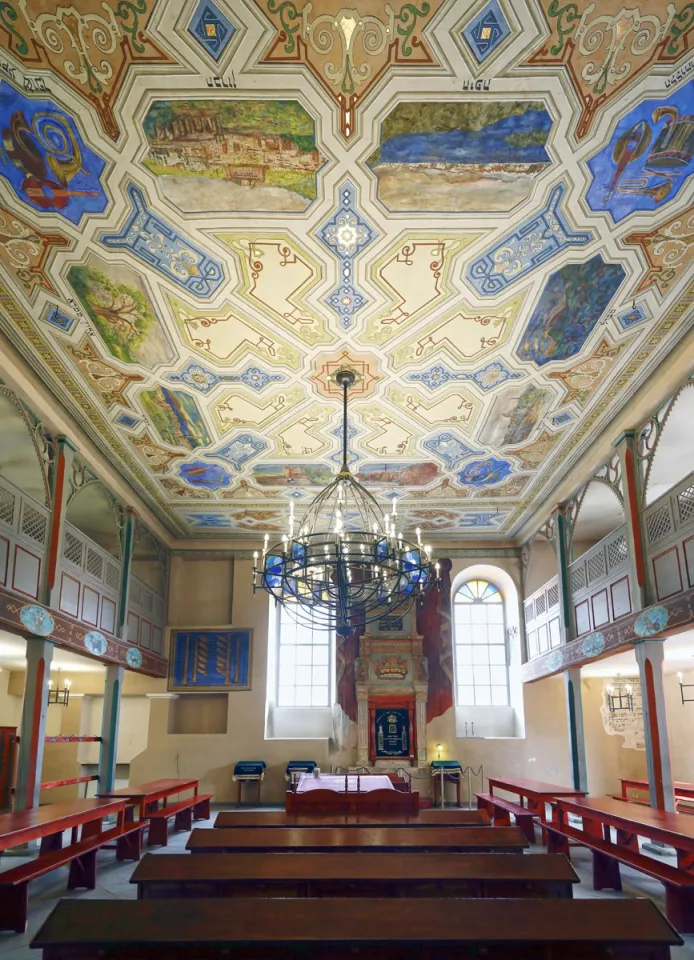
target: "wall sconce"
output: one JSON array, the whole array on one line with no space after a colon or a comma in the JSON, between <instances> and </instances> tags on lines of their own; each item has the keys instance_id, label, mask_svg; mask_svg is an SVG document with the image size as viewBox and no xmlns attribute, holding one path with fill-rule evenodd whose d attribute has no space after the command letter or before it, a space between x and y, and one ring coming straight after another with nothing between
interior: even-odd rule
<instances>
[{"instance_id":1,"label":"wall sconce","mask_svg":"<svg viewBox=\"0 0 694 960\"><path fill-rule=\"evenodd\" d=\"M439 744L436 745L436 749L438 754L438 760L441 760L441 754L443 749L443 745L439 743Z\"/></svg>"},{"instance_id":2,"label":"wall sconce","mask_svg":"<svg viewBox=\"0 0 694 960\"><path fill-rule=\"evenodd\" d=\"M694 702L694 697L686 696L684 690L694 688L694 684L683 684L683 673L679 671L677 675L679 681L681 696L682 704L689 702Z\"/></svg>"},{"instance_id":3,"label":"wall sconce","mask_svg":"<svg viewBox=\"0 0 694 960\"><path fill-rule=\"evenodd\" d=\"M48 681L48 692L47 703L67 706L69 702L70 689L71 685L71 681L67 678L63 681L64 685L62 690L59 685L60 681L60 670L58 670L58 685L53 690L53 682L50 678Z\"/></svg>"},{"instance_id":4,"label":"wall sconce","mask_svg":"<svg viewBox=\"0 0 694 960\"><path fill-rule=\"evenodd\" d=\"M611 713L620 712L633 712L634 708L633 703L632 686L628 683L622 685L620 678L617 676L617 687L610 684L606 686L606 691L608 708Z\"/></svg>"}]
</instances>

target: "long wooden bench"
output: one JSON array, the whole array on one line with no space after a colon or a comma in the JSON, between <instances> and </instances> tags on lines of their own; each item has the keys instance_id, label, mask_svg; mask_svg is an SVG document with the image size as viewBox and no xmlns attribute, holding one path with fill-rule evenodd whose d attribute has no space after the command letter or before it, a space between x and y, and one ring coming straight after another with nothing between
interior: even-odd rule
<instances>
[{"instance_id":1,"label":"long wooden bench","mask_svg":"<svg viewBox=\"0 0 694 960\"><path fill-rule=\"evenodd\" d=\"M166 846L168 842L168 821L174 816L173 831L190 831L194 820L210 819L210 802L212 795L198 794L177 802L145 813L145 817L149 821L148 846L158 845Z\"/></svg>"},{"instance_id":2,"label":"long wooden bench","mask_svg":"<svg viewBox=\"0 0 694 960\"><path fill-rule=\"evenodd\" d=\"M510 816L512 813L515 818L516 823L529 843L535 844L534 820L540 819L539 813L531 811L527 808L494 795L485 793L477 793L478 808L485 810L493 821L495 826L506 826L511 824Z\"/></svg>"},{"instance_id":3,"label":"long wooden bench","mask_svg":"<svg viewBox=\"0 0 694 960\"><path fill-rule=\"evenodd\" d=\"M621 863L663 883L666 894L666 915L675 927L682 932L694 932L686 903L694 896L694 875L686 873L680 869L640 853L636 847L616 844L565 824L546 824L545 828L548 832L548 853L561 853L569 856L570 846L582 846L593 851L593 886L595 890L611 889L621 891L622 883L619 865Z\"/></svg>"},{"instance_id":4,"label":"long wooden bench","mask_svg":"<svg viewBox=\"0 0 694 960\"><path fill-rule=\"evenodd\" d=\"M166 856L146 855L137 866L130 879L138 888L138 899L229 897L476 897L572 898L572 885L580 879L565 856L510 854L501 855L449 853L374 853L367 857L360 853L314 853L236 854L232 856L175 854Z\"/></svg>"},{"instance_id":5,"label":"long wooden bench","mask_svg":"<svg viewBox=\"0 0 694 960\"><path fill-rule=\"evenodd\" d=\"M194 854L282 853L286 854L361 851L369 856L385 852L402 852L406 850L428 852L471 853L475 852L510 853L520 852L528 846L526 839L517 827L467 827L463 829L455 827L386 827L338 827L331 830L308 827L288 828L284 830L260 827L247 830L194 828L185 847Z\"/></svg>"},{"instance_id":6,"label":"long wooden bench","mask_svg":"<svg viewBox=\"0 0 694 960\"><path fill-rule=\"evenodd\" d=\"M457 899L455 906L447 899L258 899L237 900L235 910L221 899L173 900L90 900L66 899L59 902L34 938L30 947L43 949L44 960L72 960L76 957L155 958L230 960L252 957L312 960L328 957L367 957L371 960L409 960L416 957L456 960L467 957L560 960L609 956L613 960L670 960L670 946L684 943L649 899L600 900L596 899Z\"/></svg>"},{"instance_id":7,"label":"long wooden bench","mask_svg":"<svg viewBox=\"0 0 694 960\"><path fill-rule=\"evenodd\" d=\"M675 795L675 804L677 812L686 815L694 815L694 806L691 806L694 802L691 797L682 797ZM650 802L644 799L632 796L614 795L610 795L612 799L634 804L639 806L650 807Z\"/></svg>"},{"instance_id":8,"label":"long wooden bench","mask_svg":"<svg viewBox=\"0 0 694 960\"><path fill-rule=\"evenodd\" d=\"M86 888L94 889L96 885L96 855L99 849L115 840L117 860L139 860L141 856L141 838L145 823L137 822L96 833L66 847L42 855L28 862L0 873L0 930L13 930L17 932L25 932L28 920L28 889L30 881L69 864L68 889Z\"/></svg>"}]
</instances>

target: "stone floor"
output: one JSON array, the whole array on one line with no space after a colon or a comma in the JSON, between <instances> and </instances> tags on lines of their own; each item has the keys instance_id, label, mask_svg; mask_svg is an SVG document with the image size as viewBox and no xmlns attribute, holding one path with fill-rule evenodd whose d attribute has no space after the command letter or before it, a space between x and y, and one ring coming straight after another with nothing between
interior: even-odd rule
<instances>
[{"instance_id":1,"label":"stone floor","mask_svg":"<svg viewBox=\"0 0 694 960\"><path fill-rule=\"evenodd\" d=\"M0 960L37 960L38 952L28 947L31 940L59 899L65 897L77 897L85 899L136 899L136 888L128 882L135 865L131 863L122 864L115 861L113 851L101 851L98 856L97 887L92 891L66 891L68 868L63 868L33 882L30 889L30 919L27 934L0 933ZM623 892L619 893L610 891L596 892L592 890L591 873L591 857L588 851L576 849L571 854L573 864L581 878L581 883L574 886L575 898L596 898L615 899L623 897L650 897L664 911L664 889L660 883L626 867L622 867ZM188 833L170 834L168 846L164 848L154 848L151 852L165 856L169 853L179 853L184 851ZM694 960L694 935L685 937L685 946L672 949L672 960ZM0 861L0 872L23 861L14 857L3 857ZM233 805L221 805L213 809L213 818L220 809L233 809ZM541 853L545 849L538 844L531 848L530 853ZM213 825L211 821L199 821L196 825L203 827ZM673 858L664 858L666 862L673 864Z\"/></svg>"}]
</instances>

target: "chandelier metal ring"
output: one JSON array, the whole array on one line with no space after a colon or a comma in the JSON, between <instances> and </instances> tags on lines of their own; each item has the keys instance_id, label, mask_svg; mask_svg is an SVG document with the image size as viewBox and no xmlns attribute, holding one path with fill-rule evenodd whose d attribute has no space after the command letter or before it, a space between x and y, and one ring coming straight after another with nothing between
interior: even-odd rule
<instances>
[{"instance_id":1,"label":"chandelier metal ring","mask_svg":"<svg viewBox=\"0 0 694 960\"><path fill-rule=\"evenodd\" d=\"M333 378L343 392L343 456L341 468L336 478L316 496L299 522L294 515L294 502L290 504L288 531L276 544L269 546L269 535L265 535L260 568L258 564L258 552L254 553L253 588L264 590L285 607L295 620L316 627L328 627L343 636L389 614L404 614L434 586L439 584L439 565L431 561L431 548L421 542L420 529L416 530L417 542L408 541L397 527L397 498L393 500L391 514L386 513L372 495L355 479L348 466L348 438L347 395L357 378L352 370L340 369Z\"/></svg>"}]
</instances>

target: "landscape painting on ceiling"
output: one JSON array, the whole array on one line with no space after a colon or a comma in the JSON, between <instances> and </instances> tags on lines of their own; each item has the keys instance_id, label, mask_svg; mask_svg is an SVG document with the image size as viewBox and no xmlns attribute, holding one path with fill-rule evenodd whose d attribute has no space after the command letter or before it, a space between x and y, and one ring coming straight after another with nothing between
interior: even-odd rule
<instances>
[{"instance_id":1,"label":"landscape painting on ceiling","mask_svg":"<svg viewBox=\"0 0 694 960\"><path fill-rule=\"evenodd\" d=\"M160 386L154 389L142 391L139 396L142 406L162 441L172 446L194 449L211 444L211 438L195 400L184 391L173 390ZM190 481L190 475L185 477Z\"/></svg>"},{"instance_id":2,"label":"landscape painting on ceiling","mask_svg":"<svg viewBox=\"0 0 694 960\"><path fill-rule=\"evenodd\" d=\"M245 100L158 100L152 104L143 123L149 149L144 160L145 167L162 179L163 195L184 212L207 211L224 212L246 210L303 212L317 196L317 171L325 160L316 145L314 121L297 101Z\"/></svg>"},{"instance_id":3,"label":"landscape painting on ceiling","mask_svg":"<svg viewBox=\"0 0 694 960\"><path fill-rule=\"evenodd\" d=\"M551 391L538 388L534 383L524 387L517 385L510 387L496 398L486 423L479 436L479 441L492 446L501 447L512 444L521 443L528 439L543 413Z\"/></svg>"},{"instance_id":4,"label":"landscape painting on ceiling","mask_svg":"<svg viewBox=\"0 0 694 960\"><path fill-rule=\"evenodd\" d=\"M128 363L138 362L150 368L173 359L174 353L157 318L151 299L138 273L124 265L104 261L90 253L85 263L72 266L67 275L68 281L110 353L119 360Z\"/></svg>"},{"instance_id":5,"label":"landscape painting on ceiling","mask_svg":"<svg viewBox=\"0 0 694 960\"><path fill-rule=\"evenodd\" d=\"M655 210L674 198L687 178L694 172L694 80L665 100L646 100L630 111L618 123L611 141L587 163L594 179L587 193L587 201L593 211L608 210L616 223L635 211Z\"/></svg>"},{"instance_id":6,"label":"landscape painting on ceiling","mask_svg":"<svg viewBox=\"0 0 694 960\"><path fill-rule=\"evenodd\" d=\"M439 478L439 466L429 460L417 463L368 463L361 466L357 474L357 478L361 483L370 484L393 485L411 487L424 486Z\"/></svg>"},{"instance_id":7,"label":"landscape painting on ceiling","mask_svg":"<svg viewBox=\"0 0 694 960\"><path fill-rule=\"evenodd\" d=\"M252 473L253 479L262 486L310 485L323 486L333 480L332 471L329 466L322 464L315 465L293 464L284 465L263 463L255 466Z\"/></svg>"},{"instance_id":8,"label":"landscape painting on ceiling","mask_svg":"<svg viewBox=\"0 0 694 960\"><path fill-rule=\"evenodd\" d=\"M572 357L580 351L625 277L625 271L620 264L606 263L599 254L585 263L570 263L551 275L530 318L517 352L520 359L535 362L538 366Z\"/></svg>"},{"instance_id":9,"label":"landscape painting on ceiling","mask_svg":"<svg viewBox=\"0 0 694 960\"><path fill-rule=\"evenodd\" d=\"M534 180L552 162L545 145L553 122L542 101L461 101L448 102L408 102L398 104L381 125L379 145L367 162L378 178L378 197L390 211L472 211L510 210L529 196Z\"/></svg>"}]
</instances>

